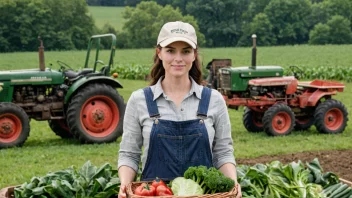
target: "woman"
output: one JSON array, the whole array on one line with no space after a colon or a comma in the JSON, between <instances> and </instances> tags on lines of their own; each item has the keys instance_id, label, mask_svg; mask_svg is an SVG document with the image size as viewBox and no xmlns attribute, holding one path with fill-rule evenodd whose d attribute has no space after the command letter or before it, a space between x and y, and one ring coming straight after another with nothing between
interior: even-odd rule
<instances>
[{"instance_id":1,"label":"woman","mask_svg":"<svg viewBox=\"0 0 352 198\"><path fill-rule=\"evenodd\" d=\"M156 52L153 67L151 71L152 82L150 87L133 92L127 104L124 120L124 131L119 152L118 168L121 185L119 196L125 198L125 185L133 181L136 175L142 152L142 173L141 180L148 181L158 177L167 181L183 175L184 171L190 166L204 165L210 167L215 166L226 176L236 180L235 160L233 154L233 143L231 135L231 127L226 105L220 93L200 85L202 76L197 47L197 39L194 27L189 24L178 21L164 24L158 36ZM237 197L242 197L240 192Z\"/></svg>"}]
</instances>

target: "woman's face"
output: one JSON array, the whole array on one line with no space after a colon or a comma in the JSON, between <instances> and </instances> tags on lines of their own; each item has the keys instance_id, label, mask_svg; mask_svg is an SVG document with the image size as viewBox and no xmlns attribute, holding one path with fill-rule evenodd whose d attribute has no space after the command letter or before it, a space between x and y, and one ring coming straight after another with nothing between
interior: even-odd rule
<instances>
[{"instance_id":1,"label":"woman's face","mask_svg":"<svg viewBox=\"0 0 352 198\"><path fill-rule=\"evenodd\" d=\"M186 43L181 41L177 41L177 42L172 43L167 46L160 49L158 47L157 52L159 58L162 62L165 70L165 76L168 77L168 76L173 77L179 78L185 76L188 78L188 73L192 66L192 64L195 59L195 51L190 45Z\"/></svg>"}]
</instances>

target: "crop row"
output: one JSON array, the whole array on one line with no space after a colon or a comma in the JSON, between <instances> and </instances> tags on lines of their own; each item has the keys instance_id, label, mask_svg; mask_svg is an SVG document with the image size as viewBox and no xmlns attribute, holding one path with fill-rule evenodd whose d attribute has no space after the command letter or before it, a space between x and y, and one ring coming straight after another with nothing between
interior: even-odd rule
<instances>
[{"instance_id":1,"label":"crop row","mask_svg":"<svg viewBox=\"0 0 352 198\"><path fill-rule=\"evenodd\" d=\"M150 66L138 64L136 64L126 65L118 64L114 66L114 67L111 71L111 73L118 73L118 77L124 79L141 80L145 80L150 71Z\"/></svg>"},{"instance_id":2,"label":"crop row","mask_svg":"<svg viewBox=\"0 0 352 198\"><path fill-rule=\"evenodd\" d=\"M352 82L352 67L333 66L319 67L301 67L303 74L300 78L305 79L311 80L315 79L328 80L336 80L341 81ZM150 65L134 64L129 65L125 65L119 64L112 69L111 73L118 72L119 78L126 79L141 80L145 80L148 75L150 71ZM285 69L284 75L288 76L293 74L289 69Z\"/></svg>"},{"instance_id":3,"label":"crop row","mask_svg":"<svg viewBox=\"0 0 352 198\"><path fill-rule=\"evenodd\" d=\"M341 81L352 82L352 68L350 67L335 66L317 67L301 67L303 66L299 67L303 70L303 76L300 77L303 79L307 79L311 80L315 79L328 80L336 80ZM284 74L287 75L292 75L291 71L287 69Z\"/></svg>"}]
</instances>

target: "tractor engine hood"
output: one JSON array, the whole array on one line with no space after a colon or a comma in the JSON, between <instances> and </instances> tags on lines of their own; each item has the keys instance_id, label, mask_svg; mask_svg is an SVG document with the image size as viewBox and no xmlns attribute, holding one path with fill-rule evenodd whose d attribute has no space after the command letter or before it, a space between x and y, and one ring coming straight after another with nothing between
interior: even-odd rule
<instances>
[{"instance_id":1,"label":"tractor engine hood","mask_svg":"<svg viewBox=\"0 0 352 198\"><path fill-rule=\"evenodd\" d=\"M267 77L269 76L274 77L278 77L283 76L283 68L280 66L257 66L256 68L250 67L246 66L248 67L240 67L224 68L231 71L229 72L232 74L238 73L240 78L248 78L263 77Z\"/></svg>"},{"instance_id":2,"label":"tractor engine hood","mask_svg":"<svg viewBox=\"0 0 352 198\"><path fill-rule=\"evenodd\" d=\"M25 70L16 70L4 71L0 72L0 82L9 82L10 80L10 84L15 85L27 84L38 85L44 84L42 85L55 84L61 84L64 82L64 78L65 78L62 72L54 71L56 70L46 69L45 71L41 71L38 69L29 69Z\"/></svg>"}]
</instances>

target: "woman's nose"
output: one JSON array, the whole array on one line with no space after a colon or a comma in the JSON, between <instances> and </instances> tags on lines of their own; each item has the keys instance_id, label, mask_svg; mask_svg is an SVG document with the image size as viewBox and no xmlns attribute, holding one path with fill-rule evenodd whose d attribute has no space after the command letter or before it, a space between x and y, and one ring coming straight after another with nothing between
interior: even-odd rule
<instances>
[{"instance_id":1,"label":"woman's nose","mask_svg":"<svg viewBox=\"0 0 352 198\"><path fill-rule=\"evenodd\" d=\"M180 53L176 53L175 58L176 61L182 61L182 54Z\"/></svg>"}]
</instances>

